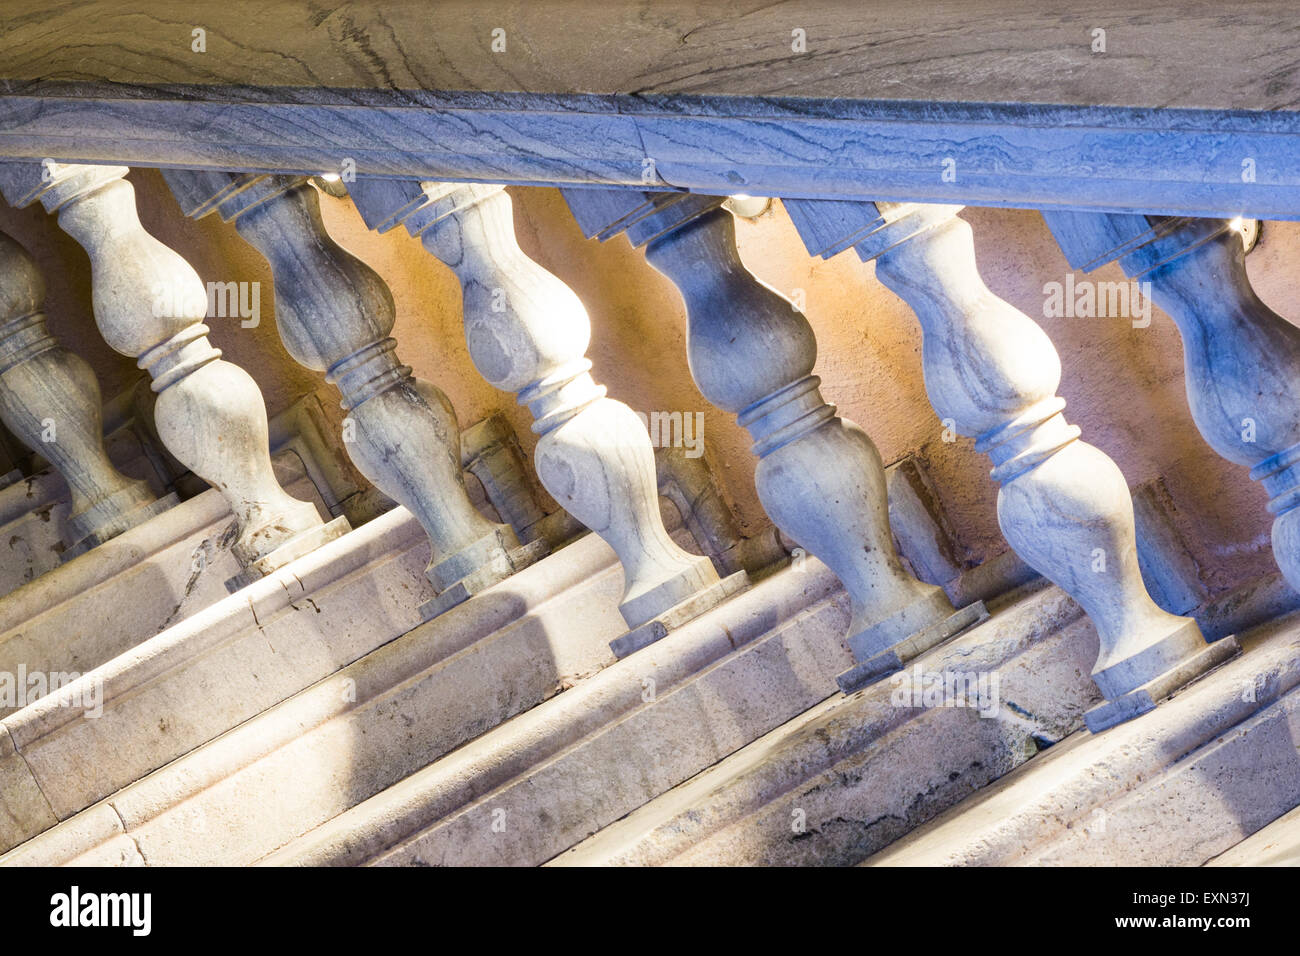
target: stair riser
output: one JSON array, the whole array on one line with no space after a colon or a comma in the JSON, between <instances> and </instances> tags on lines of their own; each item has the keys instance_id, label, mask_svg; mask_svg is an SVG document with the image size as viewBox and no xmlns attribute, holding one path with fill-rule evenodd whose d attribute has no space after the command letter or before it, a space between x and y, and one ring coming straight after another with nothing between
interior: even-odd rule
<instances>
[{"instance_id":1,"label":"stair riser","mask_svg":"<svg viewBox=\"0 0 1300 956\"><path fill-rule=\"evenodd\" d=\"M1027 596L977 628L917 660L924 672L972 672L986 676L988 690L996 677L996 711L988 718L965 706L912 706L894 699L902 678L889 678L782 727L745 751L554 861L566 865L651 865L668 863L792 865L814 863L851 864L1035 755L1035 739L1058 740L1079 726L1083 711L1098 699L1087 673L1098 646L1094 628L1061 590L1049 587Z\"/></svg>"},{"instance_id":2,"label":"stair riser","mask_svg":"<svg viewBox=\"0 0 1300 956\"><path fill-rule=\"evenodd\" d=\"M586 776L590 759L611 780L619 781L582 825L624 812L620 807L644 800L669 779L693 772L703 750L727 747L727 735L744 736L762 701L779 711L801 703L786 703L794 671L795 699L815 700L827 692L826 677L850 658L841 640L847 600L837 581L821 563L809 559L803 573L792 571L776 574L659 641L407 779L260 862L267 865L302 864L356 865L373 859L476 806L485 794L502 793L555 766ZM785 628L803 632L813 652L801 649L787 661L773 660L770 672L750 682L755 668L735 665L766 642L766 654L783 648L773 631ZM537 812L558 813L563 822L549 836L554 845L515 848L542 858L589 831L572 832L569 811L554 808L573 794L562 785L540 794ZM718 706L695 706L704 686L717 688ZM654 737L628 742L624 724ZM664 713L664 723L647 732L647 714ZM686 741L687 753L676 757L669 741ZM643 755L648 746L663 768L648 766ZM621 781L629 772L644 778L629 787ZM631 750L610 757L607 747L625 745ZM737 690L748 681L748 697ZM724 706L739 700L732 714ZM683 702L690 716L683 725Z\"/></svg>"},{"instance_id":3,"label":"stair riser","mask_svg":"<svg viewBox=\"0 0 1300 956\"><path fill-rule=\"evenodd\" d=\"M224 581L241 570L228 547L233 538L232 517L223 498L213 490L190 500L38 579L0 600L0 671L17 675L21 664L28 674L85 674L149 638L228 597ZM284 484L290 493L311 500L316 488L298 467L296 478ZM0 719L33 701L19 698L15 707L0 699Z\"/></svg>"},{"instance_id":4,"label":"stair riser","mask_svg":"<svg viewBox=\"0 0 1300 956\"><path fill-rule=\"evenodd\" d=\"M613 661L607 642L625 627L617 611L623 575L608 547L592 535L427 624L398 636L375 626L391 622L395 607L407 616L416 612L412 592L427 560L427 546L417 523L408 518L415 544L388 564L400 564L408 583L394 588L392 607L363 606L362 595L380 587L381 569L346 578L334 592L319 589L310 595L321 613L311 613L308 603L262 626L277 661L315 643L308 628L351 623L358 633L383 646L334 674L340 662L315 661L331 676L117 794L108 801L151 864L250 861L434 759L470 737L556 693L560 682ZM15 859L60 862L99 848L81 841L105 832L82 824L82 815L16 851ZM580 640L557 641L558 633L586 635ZM234 677L236 664L217 662ZM243 639L224 645L237 651Z\"/></svg>"},{"instance_id":5,"label":"stair riser","mask_svg":"<svg viewBox=\"0 0 1300 956\"><path fill-rule=\"evenodd\" d=\"M1293 690L1259 715L1219 737L1169 773L1144 786L1116 804L1094 809L1082 822L1072 821L1050 846L1015 862L1033 865L1108 866L1200 866L1300 804L1300 690Z\"/></svg>"},{"instance_id":6,"label":"stair riser","mask_svg":"<svg viewBox=\"0 0 1300 956\"><path fill-rule=\"evenodd\" d=\"M534 770L526 776L369 862L380 865L538 865L711 765L773 728L824 699L837 673L852 662L839 645L848 623L847 604L833 600L824 602L652 704Z\"/></svg>"},{"instance_id":7,"label":"stair riser","mask_svg":"<svg viewBox=\"0 0 1300 956\"><path fill-rule=\"evenodd\" d=\"M561 684L614 662L607 643L626 627L616 609L622 590L622 570L615 565L530 619L495 635L367 700L366 684L388 684L393 676L367 672L386 670L393 663L369 658L343 671L341 679L355 679L362 703L298 737L177 806L170 782L148 780L141 788L112 801L128 822L132 838L151 865L246 865L447 754L452 749L554 696ZM340 678L331 678L318 693L336 702L344 691ZM564 644L552 645L555 633L565 633ZM421 654L416 647L393 652ZM300 730L295 724L285 723L286 731ZM175 768L186 776L191 768Z\"/></svg>"},{"instance_id":8,"label":"stair riser","mask_svg":"<svg viewBox=\"0 0 1300 956\"><path fill-rule=\"evenodd\" d=\"M1235 845L1228 851L1208 861L1206 865L1215 867L1258 866L1300 866L1300 804L1297 807Z\"/></svg>"},{"instance_id":9,"label":"stair riser","mask_svg":"<svg viewBox=\"0 0 1300 956\"><path fill-rule=\"evenodd\" d=\"M1300 678L1300 617L1292 616L1243 636L1243 653L1142 717L1097 735L1078 733L1037 760L867 862L878 865L1008 865L1035 861L1142 862L1185 865L1201 863L1288 809L1300 792L1300 767L1294 741Z\"/></svg>"},{"instance_id":10,"label":"stair riser","mask_svg":"<svg viewBox=\"0 0 1300 956\"><path fill-rule=\"evenodd\" d=\"M58 821L21 755L15 751L12 739L6 729L0 724L0 846L11 847L33 835L54 826Z\"/></svg>"},{"instance_id":11,"label":"stair riser","mask_svg":"<svg viewBox=\"0 0 1300 956\"><path fill-rule=\"evenodd\" d=\"M28 500L29 510L0 526L0 539L4 548L4 561L0 565L0 595L6 595L58 567L62 561L61 553L64 548L63 534L71 506L66 494L59 496L33 482L32 495ZM4 491L9 494L28 488L28 480L22 480Z\"/></svg>"},{"instance_id":12,"label":"stair riser","mask_svg":"<svg viewBox=\"0 0 1300 956\"><path fill-rule=\"evenodd\" d=\"M80 709L60 706L50 697L6 717L3 723L23 757L0 768L0 795L22 785L42 789L53 813L62 819L238 724L417 623L417 600L427 595L419 526L406 512L393 512L334 544L325 556L323 580L313 581L302 562L299 572L312 587L312 594L299 593L296 611L278 577L226 599L81 678L99 684L100 717L82 720ZM36 834L28 827L0 830L6 849ZM261 621L250 605L250 594L260 595ZM203 707L178 706L177 701L203 700ZM317 609L330 607L334 614L311 613L313 600ZM357 575L348 571L374 564Z\"/></svg>"}]
</instances>

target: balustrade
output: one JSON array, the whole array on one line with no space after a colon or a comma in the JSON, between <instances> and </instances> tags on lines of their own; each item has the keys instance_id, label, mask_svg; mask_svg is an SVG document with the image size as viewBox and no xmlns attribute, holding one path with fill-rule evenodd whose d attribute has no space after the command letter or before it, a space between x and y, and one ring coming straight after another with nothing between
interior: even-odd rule
<instances>
[{"instance_id":1,"label":"balustrade","mask_svg":"<svg viewBox=\"0 0 1300 956\"><path fill-rule=\"evenodd\" d=\"M901 565L890 532L884 468L879 453L866 433L824 400L815 374L816 342L809 322L788 300L756 278L743 265L736 249L733 219L720 197L615 190L565 189L565 196L585 235L607 239L624 232L635 246L645 246L647 261L674 282L686 303L688 361L692 376L706 400L731 413L751 433L758 462L755 477L759 500L777 527L834 571L852 599L852 618L846 639L858 664L838 679L847 692L881 677L980 618L984 611L979 602L956 612L942 590L913 578Z\"/></svg>"},{"instance_id":2,"label":"balustrade","mask_svg":"<svg viewBox=\"0 0 1300 956\"><path fill-rule=\"evenodd\" d=\"M233 591L349 530L343 517L324 525L313 504L288 496L275 480L269 456L267 416L259 389L247 372L224 360L208 340L206 288L194 269L179 255L147 232L138 219L133 188L125 179L127 167L45 163L11 163L0 166L0 191L13 206L24 207L38 200L85 249L91 260L95 321L106 342L118 352L136 358L139 366L149 372L157 397L154 413L158 435L175 458L224 494L239 527L231 550L245 570L227 583Z\"/></svg>"},{"instance_id":3,"label":"balustrade","mask_svg":"<svg viewBox=\"0 0 1300 956\"><path fill-rule=\"evenodd\" d=\"M1183 340L1186 394L1193 419L1209 446L1229 461L1251 467L1250 478L1261 482L1270 495L1269 511L1273 513L1272 542L1275 559L1289 585L1300 591L1300 331L1261 301L1248 280L1242 239L1230 220L1132 215L1053 212L1043 214L1073 268L1091 271L1116 259L1128 277L1148 289L1151 299L1174 320Z\"/></svg>"},{"instance_id":4,"label":"balustrade","mask_svg":"<svg viewBox=\"0 0 1300 956\"><path fill-rule=\"evenodd\" d=\"M145 482L125 477L113 466L103 446L101 396L97 380L85 361L61 345L49 334L43 309L46 284L34 261L21 245L0 232L0 419L14 436L49 461L67 483L71 498L64 534L64 562L161 513L178 502L174 493L158 500Z\"/></svg>"},{"instance_id":5,"label":"balustrade","mask_svg":"<svg viewBox=\"0 0 1300 956\"><path fill-rule=\"evenodd\" d=\"M420 608L427 620L537 560L548 551L543 540L522 545L510 526L486 520L474 507L466 493L461 463L460 432L454 409L444 393L398 360L392 330L397 317L391 293L381 276L330 238L322 221L317 193L306 178L206 171L168 170L164 175L186 214L197 219L215 211L270 262L274 279L276 322L288 354L301 364L322 373L339 389L346 412L343 439L353 463L372 483L415 515L431 540L431 559L425 574L438 594Z\"/></svg>"},{"instance_id":6,"label":"balustrade","mask_svg":"<svg viewBox=\"0 0 1300 956\"><path fill-rule=\"evenodd\" d=\"M462 286L466 341L476 369L496 388L515 393L534 415L536 471L543 485L562 507L609 543L624 568L625 590L620 609L630 631L610 644L621 657L655 640L746 586L743 571L721 580L709 559L683 551L669 536L660 517L653 450L646 430L630 408L606 396L606 389L593 380L585 353L590 337L589 319L580 300L569 287L522 252L515 237L510 198L500 186L360 179L349 190L367 225L382 232L402 225L455 273Z\"/></svg>"},{"instance_id":7,"label":"balustrade","mask_svg":"<svg viewBox=\"0 0 1300 956\"><path fill-rule=\"evenodd\" d=\"M923 331L923 370L928 397L939 416L958 433L976 438L975 447L993 460L992 478L999 483L998 520L1003 533L1018 555L1076 599L1095 623L1101 650L1092 675L1107 701L1086 714L1087 725L1095 732L1151 709L1161 698L1236 652L1232 638L1207 646L1195 621L1168 613L1154 604L1143 583L1138 564L1132 501L1123 474L1108 456L1080 439L1080 430L1063 419L1064 401L1056 395L1061 373L1060 357L1040 326L989 290L978 273L970 226L956 216L961 206L794 200L784 203L810 253L827 257L852 247L864 261L876 260L876 276L914 309Z\"/></svg>"}]
</instances>

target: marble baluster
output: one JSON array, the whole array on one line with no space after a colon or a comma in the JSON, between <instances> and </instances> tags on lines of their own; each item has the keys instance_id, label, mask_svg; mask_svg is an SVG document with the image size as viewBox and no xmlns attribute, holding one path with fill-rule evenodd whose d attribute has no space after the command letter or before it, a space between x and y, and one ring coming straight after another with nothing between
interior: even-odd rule
<instances>
[{"instance_id":1,"label":"marble baluster","mask_svg":"<svg viewBox=\"0 0 1300 956\"><path fill-rule=\"evenodd\" d=\"M204 171L168 170L164 175L186 214L196 218L216 211L270 262L274 279L276 319L281 339L290 355L302 365L322 372L340 391L345 411L344 443L355 465L374 485L415 514L431 540L431 559L425 573L438 594L420 609L427 620L537 560L548 551L543 541L522 546L511 527L486 520L474 507L466 493L461 464L460 434L454 409L444 393L399 362L392 332L396 317L392 295L380 275L329 237L322 220L317 193L306 178Z\"/></svg>"},{"instance_id":2,"label":"marble baluster","mask_svg":"<svg viewBox=\"0 0 1300 956\"><path fill-rule=\"evenodd\" d=\"M624 657L747 586L743 572L720 580L709 558L687 553L671 539L660 517L653 450L644 425L625 405L607 397L605 388L594 383L585 353L591 332L585 308L570 288L522 252L515 238L511 201L502 187L361 179L349 189L366 223L381 232L402 225L455 273L462 285L466 340L475 368L495 387L515 393L535 417L537 473L544 487L562 507L607 541L621 559L626 586L620 609L631 631L610 644L616 654Z\"/></svg>"},{"instance_id":3,"label":"marble baluster","mask_svg":"<svg viewBox=\"0 0 1300 956\"><path fill-rule=\"evenodd\" d=\"M139 366L149 372L157 397L154 412L159 437L175 458L224 494L239 527L231 550L245 570L226 584L233 591L349 530L345 518L324 525L314 505L289 496L275 480L269 454L267 416L260 390L247 372L226 361L208 339L206 286L183 258L147 232L138 219L133 188L125 179L127 167L45 163L11 163L0 165L0 191L11 204L21 207L39 201L86 250L91 260L95 321L105 340L116 351L136 358Z\"/></svg>"},{"instance_id":4,"label":"marble baluster","mask_svg":"<svg viewBox=\"0 0 1300 956\"><path fill-rule=\"evenodd\" d=\"M1205 441L1225 459L1251 468L1250 477L1261 482L1271 497L1268 510L1273 513L1272 544L1276 562L1289 584L1300 592L1300 330L1267 306L1256 294L1247 276L1242 238L1229 220L1135 215L1051 212L1043 214L1072 266L1090 271L1117 259L1125 274L1174 320L1183 340L1186 391L1191 414Z\"/></svg>"},{"instance_id":5,"label":"marble baluster","mask_svg":"<svg viewBox=\"0 0 1300 956\"><path fill-rule=\"evenodd\" d=\"M1149 596L1139 572L1132 501L1125 478L1110 457L1080 439L1080 430L1063 419L1064 401L1056 395L1062 371L1058 354L1044 331L1019 310L990 292L977 272L971 227L956 216L959 206L797 200L784 203L810 252L826 257L853 246L864 261L875 260L877 278L910 305L922 325L924 380L936 413L990 456L998 489L998 518L1003 534L1021 558L1076 599L1092 620L1100 639L1100 653L1092 675L1107 701L1085 714L1086 723L1095 732L1152 709L1160 699L1236 652L1230 639L1207 646L1195 621L1162 611Z\"/></svg>"},{"instance_id":6,"label":"marble baluster","mask_svg":"<svg viewBox=\"0 0 1300 956\"><path fill-rule=\"evenodd\" d=\"M174 493L157 499L145 482L125 477L113 466L104 448L101 395L96 377L85 361L62 346L49 334L43 309L45 282L33 259L19 243L0 232L0 419L14 436L51 463L68 484L71 501L64 531L64 562L153 517L179 502Z\"/></svg>"},{"instance_id":7,"label":"marble baluster","mask_svg":"<svg viewBox=\"0 0 1300 956\"><path fill-rule=\"evenodd\" d=\"M606 238L624 231L633 245L645 245L647 261L675 283L687 306L688 361L695 382L708 401L731 413L750 431L758 461L755 478L759 499L777 527L836 572L853 601L847 641L859 664L838 678L842 690L854 690L899 668L910 658L960 631L984 615L979 603L956 612L941 589L919 581L902 567L891 537L884 470L879 453L866 433L824 400L815 374L816 342L809 322L788 300L753 276L742 264L736 248L733 219L718 197L644 193L622 190L567 189L565 197L586 235Z\"/></svg>"}]
</instances>

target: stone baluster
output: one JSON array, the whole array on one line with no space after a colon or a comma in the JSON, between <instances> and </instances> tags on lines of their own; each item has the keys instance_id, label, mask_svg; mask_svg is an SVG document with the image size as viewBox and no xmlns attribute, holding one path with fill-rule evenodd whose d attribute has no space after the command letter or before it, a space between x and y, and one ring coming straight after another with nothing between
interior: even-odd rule
<instances>
[{"instance_id":1,"label":"stone baluster","mask_svg":"<svg viewBox=\"0 0 1300 956\"><path fill-rule=\"evenodd\" d=\"M545 540L552 549L564 546L589 530L557 504L536 480L514 431L501 413L497 412L461 433L462 466L478 479L496 512L513 527L523 541Z\"/></svg>"},{"instance_id":2,"label":"stone baluster","mask_svg":"<svg viewBox=\"0 0 1300 956\"><path fill-rule=\"evenodd\" d=\"M502 187L359 179L349 189L366 224L382 232L403 224L434 256L452 268L462 285L467 345L476 368L494 387L515 393L535 417L537 473L544 487L562 507L609 543L622 562L626 587L620 609L630 631L610 644L618 656L625 656L713 606L748 584L743 572L720 581L709 558L687 553L671 539L660 517L653 449L643 424L624 404L610 399L590 375L591 363L585 356L591 330L584 306L570 288L523 253L515 239L511 201Z\"/></svg>"},{"instance_id":3,"label":"stone baluster","mask_svg":"<svg viewBox=\"0 0 1300 956\"><path fill-rule=\"evenodd\" d=\"M1193 419L1209 446L1229 461L1251 467L1250 478L1262 482L1271 497L1268 509L1273 513L1272 544L1276 562L1289 584L1300 592L1300 330L1262 303L1246 276L1244 244L1230 220L1045 211L1044 216L1073 268L1091 271L1117 258L1126 275L1174 320L1183 340L1186 390Z\"/></svg>"},{"instance_id":4,"label":"stone baluster","mask_svg":"<svg viewBox=\"0 0 1300 956\"><path fill-rule=\"evenodd\" d=\"M688 360L693 379L707 400L734 415L751 434L758 461L755 478L759 499L777 527L836 572L852 600L852 618L846 640L858 664L838 679L846 692L876 680L982 617L984 611L978 603L956 613L941 588L918 581L901 566L890 532L885 474L880 456L867 434L824 401L813 369L817 347L811 326L791 302L754 277L742 264L736 248L733 219L718 197L567 188L565 196L585 235L607 238L624 231L635 246L645 245L647 261L676 284L687 306Z\"/></svg>"},{"instance_id":5,"label":"stone baluster","mask_svg":"<svg viewBox=\"0 0 1300 956\"><path fill-rule=\"evenodd\" d=\"M1056 395L1062 366L1050 339L1036 323L988 290L977 271L970 226L956 216L960 206L794 200L784 203L810 252L828 257L853 246L864 261L875 259L877 277L911 306L922 325L925 387L936 412L960 434L976 437L976 447L993 460L992 477L999 483L998 524L1012 547L1029 564L1076 599L1096 625L1101 651L1092 675L1107 701L1085 714L1087 725L1095 732L1151 709L1161 698L1236 652L1231 638L1207 646L1195 621L1160 610L1147 593L1138 566L1132 501L1123 475L1110 457L1079 439L1080 430L1063 419L1064 401Z\"/></svg>"},{"instance_id":6,"label":"stone baluster","mask_svg":"<svg viewBox=\"0 0 1300 956\"><path fill-rule=\"evenodd\" d=\"M459 424L449 399L431 383L413 377L411 368L399 362L392 332L396 316L390 289L373 269L338 245L325 230L315 188L303 177L167 169L164 175L186 214L198 218L215 211L268 259L274 276L276 321L284 347L298 363L321 372L340 390L345 411L344 442L355 465L377 487L417 516L431 540L431 559L425 573L438 594L420 609L427 620L537 560L548 551L542 540L523 547L511 527L486 520L469 501L463 481Z\"/></svg>"},{"instance_id":7,"label":"stone baluster","mask_svg":"<svg viewBox=\"0 0 1300 956\"><path fill-rule=\"evenodd\" d=\"M59 345L48 332L43 308L45 284L36 264L20 244L0 232L0 419L14 436L47 459L66 481L72 496L64 530L64 562L145 521L177 503L174 493L158 500L145 482L126 478L111 464L103 444L101 395L94 373L83 359Z\"/></svg>"},{"instance_id":8,"label":"stone baluster","mask_svg":"<svg viewBox=\"0 0 1300 956\"><path fill-rule=\"evenodd\" d=\"M176 459L218 489L228 501L239 527L232 551L245 570L226 584L233 591L349 530L342 517L324 525L313 504L288 496L275 480L269 455L266 411L258 386L246 372L226 361L210 343L201 320L208 310L205 284L183 258L145 231L137 216L133 187L124 179L127 167L13 163L0 166L0 190L11 204L22 207L39 200L48 212L57 213L59 224L85 248L91 260L95 319L102 336L115 351L137 358L138 365L149 372L157 399L154 412L159 437Z\"/></svg>"}]
</instances>

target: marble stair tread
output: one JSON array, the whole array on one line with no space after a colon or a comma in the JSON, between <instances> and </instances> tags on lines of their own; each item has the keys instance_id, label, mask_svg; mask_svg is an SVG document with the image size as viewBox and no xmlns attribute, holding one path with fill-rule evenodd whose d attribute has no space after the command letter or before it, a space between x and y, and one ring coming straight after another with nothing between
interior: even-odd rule
<instances>
[{"instance_id":1,"label":"marble stair tread","mask_svg":"<svg viewBox=\"0 0 1300 956\"><path fill-rule=\"evenodd\" d=\"M70 561L65 546L66 522L71 509L71 493L64 478L54 468L47 466L28 478L15 471L9 484L0 484L0 598ZM105 437L114 465L126 476L147 481L161 497L166 497L157 486L157 477L138 439L124 429Z\"/></svg>"},{"instance_id":2,"label":"marble stair tread","mask_svg":"<svg viewBox=\"0 0 1300 956\"><path fill-rule=\"evenodd\" d=\"M1038 747L1060 739L1081 726L1083 712L1100 697L1087 675L1098 644L1094 629L1076 604L1057 587L1037 587L998 609L988 620L918 658L897 674L845 697L837 695L803 713L551 861L551 865L771 865L852 864L1038 753ZM983 696L925 697L926 676L969 675L997 675L996 684L986 678Z\"/></svg>"},{"instance_id":3,"label":"marble stair tread","mask_svg":"<svg viewBox=\"0 0 1300 956\"><path fill-rule=\"evenodd\" d=\"M229 548L233 535L233 518L223 496L211 489L176 506L0 598L0 673L20 674L67 675L85 673L229 596L223 582L240 569ZM277 473L288 493L315 502L325 518L315 487L294 453L276 456ZM0 716L10 714L33 699L15 687L14 701L0 694Z\"/></svg>"},{"instance_id":4,"label":"marble stair tread","mask_svg":"<svg viewBox=\"0 0 1300 956\"><path fill-rule=\"evenodd\" d=\"M244 638L271 644L277 673L296 655L305 658L285 680L314 673L320 678L289 696L282 687L271 702L247 689L217 720L209 715L201 743L147 775L139 771L179 748L160 749L150 729L158 711L132 716L113 734L66 742L48 759L28 756L43 790L61 795L66 820L0 859L4 865L59 862L247 863L614 661L607 642L626 628L618 611L623 571L607 544L590 534L425 624L419 624L417 594L379 602L364 591L392 592L381 569L361 568L332 588L312 589L274 619L258 611L259 627L245 629ZM90 750L110 763L114 737L144 747L150 755L115 773L116 788L103 781L69 795L67 777ZM238 653L220 660L229 685L273 679L267 654ZM413 553L392 558L412 584L421 578L428 547L419 525L408 516ZM159 708L186 697L187 686L159 695ZM103 827L107 807L127 836ZM346 536L352 538L391 518L387 515ZM92 793L108 798L77 813ZM126 838L138 857L122 856ZM238 652L239 636L222 646ZM339 563L324 556L321 572Z\"/></svg>"},{"instance_id":5,"label":"marble stair tread","mask_svg":"<svg viewBox=\"0 0 1300 956\"><path fill-rule=\"evenodd\" d=\"M781 722L824 699L834 688L834 676L852 660L842 638L848 621L848 599L833 574L810 558L801 570L780 571L567 692L531 710L390 787L259 861L263 865L537 865L738 749Z\"/></svg>"},{"instance_id":6,"label":"marble stair tread","mask_svg":"<svg viewBox=\"0 0 1300 956\"><path fill-rule=\"evenodd\" d=\"M5 595L58 567L62 561L64 523L71 508L66 481L52 469L29 477L22 477L0 490L0 564L0 596Z\"/></svg>"},{"instance_id":7,"label":"marble stair tread","mask_svg":"<svg viewBox=\"0 0 1300 956\"><path fill-rule=\"evenodd\" d=\"M1096 735L1080 732L867 860L865 865L1199 865L1223 853L1300 802L1300 646L1300 613L1260 625L1240 636L1243 653L1194 682L1152 712Z\"/></svg>"},{"instance_id":8,"label":"marble stair tread","mask_svg":"<svg viewBox=\"0 0 1300 956\"><path fill-rule=\"evenodd\" d=\"M1206 865L1212 867L1243 866L1274 866L1300 867L1300 806L1288 812L1219 855L1207 861Z\"/></svg>"},{"instance_id":9,"label":"marble stair tread","mask_svg":"<svg viewBox=\"0 0 1300 956\"><path fill-rule=\"evenodd\" d=\"M18 756L0 767L0 846L11 847L214 737L317 680L370 649L374 640L389 639L420 622L414 607L430 590L422 571L427 552L418 523L403 510L386 514L245 590L229 596L78 677L59 691L5 716L0 722ZM24 802L25 815L7 803L10 795L28 792L35 786L43 799ZM82 717L86 702L93 698L98 717ZM336 614L313 613L327 605ZM224 589L218 572L215 585Z\"/></svg>"}]
</instances>

